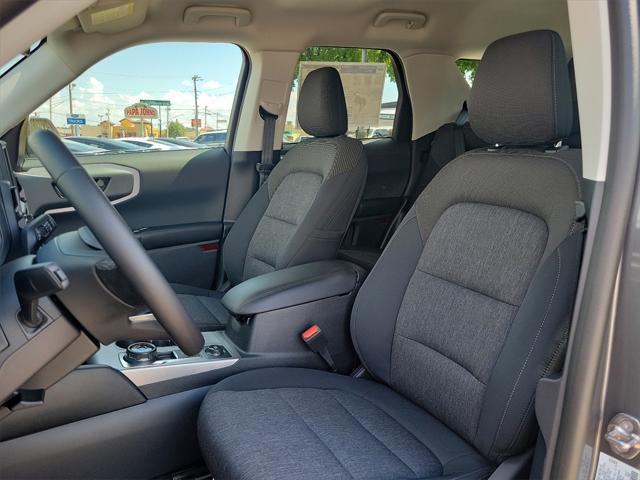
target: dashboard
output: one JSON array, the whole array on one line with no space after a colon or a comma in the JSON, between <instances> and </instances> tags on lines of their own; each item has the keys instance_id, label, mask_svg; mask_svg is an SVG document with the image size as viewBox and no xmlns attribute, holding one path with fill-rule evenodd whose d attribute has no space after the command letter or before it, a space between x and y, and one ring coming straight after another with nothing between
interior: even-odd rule
<instances>
[{"instance_id":1,"label":"dashboard","mask_svg":"<svg viewBox=\"0 0 640 480\"><path fill-rule=\"evenodd\" d=\"M96 345L78 326L75 321L53 295L58 290L66 288L68 281L63 271L53 263L37 263L35 252L51 238L56 224L50 216L44 215L34 218L30 214L12 168L6 145L0 140L0 390L0 420L27 406L40 404L44 398L44 390L55 383L96 351Z\"/></svg>"}]
</instances>

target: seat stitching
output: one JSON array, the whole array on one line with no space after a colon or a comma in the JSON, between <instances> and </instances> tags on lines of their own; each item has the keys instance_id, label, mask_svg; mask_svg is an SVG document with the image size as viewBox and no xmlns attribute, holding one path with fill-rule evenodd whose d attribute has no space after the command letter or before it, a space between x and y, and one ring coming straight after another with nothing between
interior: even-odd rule
<instances>
[{"instance_id":1,"label":"seat stitching","mask_svg":"<svg viewBox=\"0 0 640 480\"><path fill-rule=\"evenodd\" d=\"M523 373L539 338L543 327L547 319L557 291L561 270L561 257L560 250L556 250L558 259L557 273L552 293L546 308L545 314L541 323L540 324L524 362L515 381L512 389L506 404L489 452L492 452L503 425L508 410Z\"/></svg>"},{"instance_id":2,"label":"seat stitching","mask_svg":"<svg viewBox=\"0 0 640 480\"><path fill-rule=\"evenodd\" d=\"M266 213L265 212L264 217L274 220L279 221L286 224L296 227L299 225L295 223L282 218L280 218Z\"/></svg>"},{"instance_id":3,"label":"seat stitching","mask_svg":"<svg viewBox=\"0 0 640 480\"><path fill-rule=\"evenodd\" d=\"M535 395L532 395L528 405L522 417L517 430L507 450L510 451L513 447L520 436L525 423L526 418L528 415L535 402Z\"/></svg>"},{"instance_id":4,"label":"seat stitching","mask_svg":"<svg viewBox=\"0 0 640 480\"><path fill-rule=\"evenodd\" d=\"M473 292L493 300L507 305L512 307L519 308L519 305L511 303L501 299L475 289L460 284L456 282L443 277L432 273L422 269L420 267L416 267L416 270L422 273L438 279L448 283Z\"/></svg>"},{"instance_id":5,"label":"seat stitching","mask_svg":"<svg viewBox=\"0 0 640 480\"><path fill-rule=\"evenodd\" d=\"M406 336L398 333L394 335L405 339L419 344L431 350L465 370L467 372L476 380L484 386L486 386L486 383L479 379L476 375L463 365L458 362L435 348L420 341Z\"/></svg>"},{"instance_id":6,"label":"seat stitching","mask_svg":"<svg viewBox=\"0 0 640 480\"><path fill-rule=\"evenodd\" d=\"M417 477L420 475L410 466L405 462L373 433L360 422L355 416L337 397L333 392L335 391L329 391L329 393L334 399L342 408L346 412L355 420L357 424L379 443L394 456L404 465ZM416 439L419 443L430 451L427 447Z\"/></svg>"},{"instance_id":7,"label":"seat stitching","mask_svg":"<svg viewBox=\"0 0 640 480\"><path fill-rule=\"evenodd\" d=\"M351 478L354 478L350 471L346 467L329 447L322 439L315 430L313 430L305 420L303 416L293 407L292 403L281 394L280 389L275 389L278 395L289 407L302 422L306 426L309 431L315 435L315 436L334 457L338 463L345 471Z\"/></svg>"},{"instance_id":8,"label":"seat stitching","mask_svg":"<svg viewBox=\"0 0 640 480\"><path fill-rule=\"evenodd\" d=\"M267 261L260 258L253 254L248 254L247 257L249 257L272 268L275 268L272 264Z\"/></svg>"},{"instance_id":9,"label":"seat stitching","mask_svg":"<svg viewBox=\"0 0 640 480\"><path fill-rule=\"evenodd\" d=\"M367 402L386 415L403 428L428 450L433 454L437 461L440 461L439 457L429 449L427 445L420 440L404 423L388 412L373 399L369 397L367 392L360 393L346 389L336 388L313 387L297 386L285 386L275 388L269 390L279 390L293 388L303 390L318 390L326 392L339 391L353 395ZM468 453L456 456L450 459L447 464L460 458L469 457L473 457L475 453ZM247 390L232 390L234 389L216 391L211 393L227 391L237 392L258 391L266 390L264 388ZM417 408L422 412L435 419L435 417L407 399L401 396L406 401ZM459 435L455 434L464 444L469 445ZM389 387L390 390L397 394L394 390ZM445 467L441 462L443 469Z\"/></svg>"},{"instance_id":10,"label":"seat stitching","mask_svg":"<svg viewBox=\"0 0 640 480\"><path fill-rule=\"evenodd\" d=\"M577 192L579 197L582 198L582 186L578 174L571 164L561 157L542 153L528 153L516 150L510 152L508 151L495 152L495 151L490 152L478 149L467 152L459 157L448 163L443 169L448 167L453 163L458 161L463 158L475 155L492 156L498 157L503 156L513 156L533 158L545 158L562 163L570 172L573 176L576 183Z\"/></svg>"},{"instance_id":11,"label":"seat stitching","mask_svg":"<svg viewBox=\"0 0 640 480\"><path fill-rule=\"evenodd\" d=\"M414 271L407 280L402 298L395 316L393 332L391 339L391 343L389 355L389 368L388 379L390 384L393 381L392 372L393 357L395 340L399 317L402 306L404 304L407 294L408 288L415 274L415 269ZM415 223L422 246L421 252L418 256L415 264L417 269L421 256L426 244L422 238L420 226L416 210L413 210L413 214L410 218L406 218L401 223L396 232L392 236L385 250L387 250L396 236L403 228L407 227L411 221L415 219ZM369 275L374 271L379 264L377 261Z\"/></svg>"}]
</instances>

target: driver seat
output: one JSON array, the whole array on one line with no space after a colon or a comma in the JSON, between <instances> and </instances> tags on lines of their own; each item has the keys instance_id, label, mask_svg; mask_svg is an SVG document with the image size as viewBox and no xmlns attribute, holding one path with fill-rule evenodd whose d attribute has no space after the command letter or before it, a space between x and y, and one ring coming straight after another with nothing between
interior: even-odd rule
<instances>
[{"instance_id":1,"label":"driver seat","mask_svg":"<svg viewBox=\"0 0 640 480\"><path fill-rule=\"evenodd\" d=\"M564 50L559 34L551 31L534 31L500 39L488 47L478 71L469 102L470 122L480 137L496 147L467 152L444 167L417 200L361 288L352 311L351 337L364 367L375 381L309 369L277 368L254 370L229 377L211 388L200 409L198 431L203 457L216 479L378 479L487 478L503 460L529 450L537 434L533 402L538 379L560 370L577 282L583 235L582 223L576 219L576 203L582 201L579 175L580 151L552 146L570 133L572 118L571 95Z\"/></svg>"}]
</instances>

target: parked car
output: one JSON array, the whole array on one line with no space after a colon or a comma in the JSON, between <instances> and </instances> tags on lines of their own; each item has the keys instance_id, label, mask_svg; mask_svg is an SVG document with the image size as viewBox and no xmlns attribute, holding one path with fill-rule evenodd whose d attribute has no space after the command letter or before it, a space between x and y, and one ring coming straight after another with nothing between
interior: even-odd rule
<instances>
[{"instance_id":1,"label":"parked car","mask_svg":"<svg viewBox=\"0 0 640 480\"><path fill-rule=\"evenodd\" d=\"M159 141L154 138L140 137L125 137L116 140L122 143L134 145L140 147L151 150L181 150L186 148L184 147Z\"/></svg>"},{"instance_id":2,"label":"parked car","mask_svg":"<svg viewBox=\"0 0 640 480\"><path fill-rule=\"evenodd\" d=\"M171 138L163 137L156 139L156 141L169 144L176 145L188 148L201 148L204 146L191 140L184 138Z\"/></svg>"},{"instance_id":3,"label":"parked car","mask_svg":"<svg viewBox=\"0 0 640 480\"><path fill-rule=\"evenodd\" d=\"M125 142L120 142L116 140L89 136L74 136L72 137L65 137L70 140L90 146L112 152L128 152L143 151L147 149L144 147Z\"/></svg>"},{"instance_id":4,"label":"parked car","mask_svg":"<svg viewBox=\"0 0 640 480\"><path fill-rule=\"evenodd\" d=\"M227 130L220 130L218 131L208 132L198 135L194 141L199 144L210 145L214 145L218 146L220 145L224 145L227 135Z\"/></svg>"},{"instance_id":5,"label":"parked car","mask_svg":"<svg viewBox=\"0 0 640 480\"><path fill-rule=\"evenodd\" d=\"M76 155L94 155L103 154L107 152L107 150L100 148L95 147L66 138L62 138L62 141L69 150Z\"/></svg>"},{"instance_id":6,"label":"parked car","mask_svg":"<svg viewBox=\"0 0 640 480\"><path fill-rule=\"evenodd\" d=\"M370 135L370 138L387 138L392 136L392 128L390 127L386 127L384 128L377 128L373 129Z\"/></svg>"}]
</instances>

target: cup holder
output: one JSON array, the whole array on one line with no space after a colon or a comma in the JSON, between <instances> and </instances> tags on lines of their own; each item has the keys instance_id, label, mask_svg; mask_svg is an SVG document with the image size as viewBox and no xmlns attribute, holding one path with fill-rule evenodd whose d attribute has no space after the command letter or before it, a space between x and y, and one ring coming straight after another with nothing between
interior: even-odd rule
<instances>
[{"instance_id":1,"label":"cup holder","mask_svg":"<svg viewBox=\"0 0 640 480\"><path fill-rule=\"evenodd\" d=\"M175 346L175 343L171 340L145 340L143 341L151 343L157 347L168 347ZM116 346L120 348L125 349L131 344L140 342L140 340L121 340L116 342Z\"/></svg>"}]
</instances>

